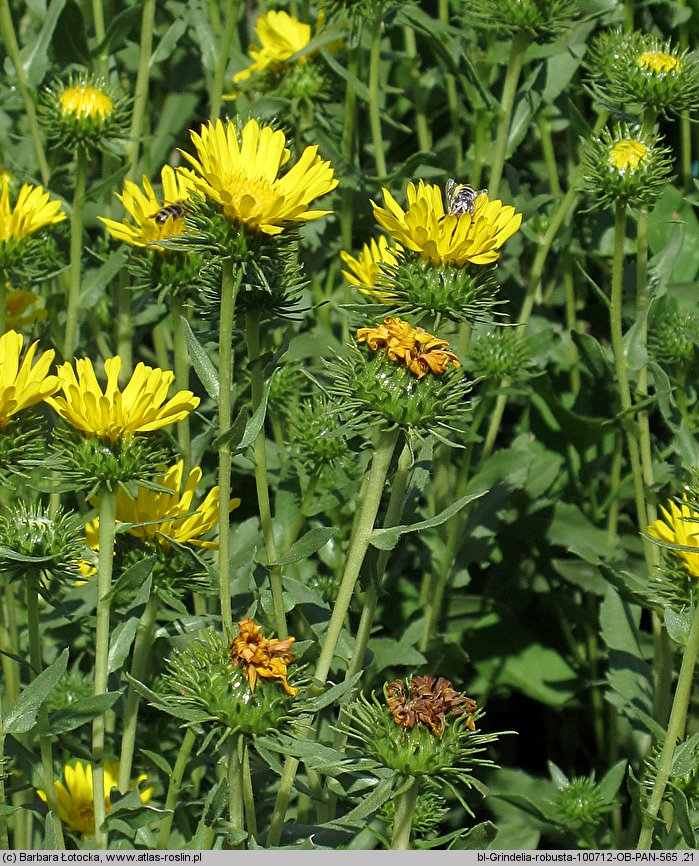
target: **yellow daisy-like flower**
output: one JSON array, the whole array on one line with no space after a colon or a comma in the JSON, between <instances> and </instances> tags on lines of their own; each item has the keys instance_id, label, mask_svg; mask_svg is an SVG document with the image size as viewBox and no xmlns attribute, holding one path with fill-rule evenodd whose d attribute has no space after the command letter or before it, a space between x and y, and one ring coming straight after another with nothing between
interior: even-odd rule
<instances>
[{"instance_id":1,"label":"yellow daisy-like flower","mask_svg":"<svg viewBox=\"0 0 699 866\"><path fill-rule=\"evenodd\" d=\"M39 306L34 306L40 303L40 298L32 292L16 289L7 291L5 302L5 331L18 330L27 325L43 320L47 315L46 310Z\"/></svg>"},{"instance_id":2,"label":"yellow daisy-like flower","mask_svg":"<svg viewBox=\"0 0 699 866\"><path fill-rule=\"evenodd\" d=\"M647 528L648 534L661 542L698 548L697 552L675 550L671 552L681 559L688 573L695 578L699 578L699 512L692 511L684 501L680 508L674 501L669 501L669 510L659 506L664 518L659 518Z\"/></svg>"},{"instance_id":3,"label":"yellow daisy-like flower","mask_svg":"<svg viewBox=\"0 0 699 866\"><path fill-rule=\"evenodd\" d=\"M615 144L609 154L609 161L611 165L619 171L635 171L643 160L647 158L648 148L643 143L637 140L625 139Z\"/></svg>"},{"instance_id":4,"label":"yellow daisy-like flower","mask_svg":"<svg viewBox=\"0 0 699 866\"><path fill-rule=\"evenodd\" d=\"M95 436L111 443L130 438L135 434L154 431L181 420L199 405L200 399L187 390L179 391L171 399L167 400L167 392L174 379L174 372L149 367L140 362L123 391L119 390L118 379L122 361L119 355L106 360L104 365L107 381L104 393L98 382L90 359L76 359L77 378L72 366L68 361L57 369L58 381L64 396L46 399L56 412L70 424L88 436Z\"/></svg>"},{"instance_id":5,"label":"yellow daisy-like flower","mask_svg":"<svg viewBox=\"0 0 699 866\"><path fill-rule=\"evenodd\" d=\"M290 158L284 132L261 126L252 118L244 127L239 139L235 125L229 122L225 126L220 120L203 126L200 134L191 131L191 137L197 151L198 159L184 152L184 156L196 170L196 174L188 172L198 191L220 205L226 218L230 221L242 224L249 230L270 235L278 235L290 224L301 223L327 215L330 211L309 209L309 203L335 188L338 182L330 163L319 158L317 145L307 147L297 162L280 178L279 171Z\"/></svg>"},{"instance_id":6,"label":"yellow daisy-like flower","mask_svg":"<svg viewBox=\"0 0 699 866\"><path fill-rule=\"evenodd\" d=\"M202 541L201 537L218 524L219 515L219 489L217 485L209 491L201 504L195 508L192 504L195 491L202 476L201 467L195 467L190 471L183 491L182 486L184 461L180 460L156 480L158 484L169 489L168 493L160 492L139 487L135 501L120 487L117 494L116 511L116 521L127 523L143 523L149 525L135 526L129 530L130 534L148 541L155 541L167 548L171 539L178 543L207 548L218 547L215 541ZM240 506L240 498L230 500L230 511Z\"/></svg>"},{"instance_id":7,"label":"yellow daisy-like flower","mask_svg":"<svg viewBox=\"0 0 699 866\"><path fill-rule=\"evenodd\" d=\"M86 546L95 554L90 560L82 559L78 565L78 570L82 578L76 580L76 587L85 584L88 579L97 573L97 556L99 549L99 518L97 517L85 524Z\"/></svg>"},{"instance_id":8,"label":"yellow daisy-like flower","mask_svg":"<svg viewBox=\"0 0 699 866\"><path fill-rule=\"evenodd\" d=\"M137 247L147 247L160 251L165 250L157 241L182 234L184 230L185 204L193 187L192 181L186 175L176 172L171 166L164 166L161 172L163 194L161 199L156 195L150 182L146 176L142 176L142 189L133 181L126 181L124 191L117 196L132 219L127 218L120 222L110 219L99 217L111 235L115 238Z\"/></svg>"},{"instance_id":9,"label":"yellow daisy-like flower","mask_svg":"<svg viewBox=\"0 0 699 866\"><path fill-rule=\"evenodd\" d=\"M59 780L54 781L60 819L69 831L80 834L84 838L94 835L95 829L93 798L93 774L91 765L77 760L74 766L66 764L64 768L65 783ZM112 807L110 795L112 788L118 786L118 777L119 765L115 763L104 763L104 774L105 808L108 814ZM151 799L154 789L151 787L139 792L140 801L145 805ZM133 790L142 781L148 777L142 773L131 786ZM47 798L44 791L37 790L38 795L45 803Z\"/></svg>"},{"instance_id":10,"label":"yellow daisy-like flower","mask_svg":"<svg viewBox=\"0 0 699 866\"><path fill-rule=\"evenodd\" d=\"M113 108L113 102L109 95L100 89L86 85L74 85L63 90L59 97L61 109L64 114L71 115L81 118L85 117L90 118L105 118L111 115Z\"/></svg>"},{"instance_id":11,"label":"yellow daisy-like flower","mask_svg":"<svg viewBox=\"0 0 699 866\"><path fill-rule=\"evenodd\" d=\"M242 665L251 690L253 694L258 679L279 679L286 693L292 696L298 695L298 691L287 683L288 665L293 661L294 655L288 651L295 641L293 636L282 641L264 638L259 626L248 617L238 623L239 633L233 640L231 646L231 660L234 666Z\"/></svg>"},{"instance_id":12,"label":"yellow daisy-like flower","mask_svg":"<svg viewBox=\"0 0 699 866\"><path fill-rule=\"evenodd\" d=\"M484 191L474 201L472 213L450 214L445 208L441 189L436 185L430 185L420 181L417 187L410 182L407 188L408 208L405 212L386 188L382 190L386 207L382 208L372 202L376 220L402 247L416 252L424 259L437 266L452 266L460 268L468 264L485 265L498 261L501 246L520 228L522 214L515 211L514 207L503 205L501 200L490 200Z\"/></svg>"},{"instance_id":13,"label":"yellow daisy-like flower","mask_svg":"<svg viewBox=\"0 0 699 866\"><path fill-rule=\"evenodd\" d=\"M388 317L382 324L374 328L369 327L357 329L356 336L358 342L366 342L370 349L375 352L382 351L390 361L404 362L412 374L419 379L423 378L429 371L436 376L445 372L450 363L459 368L460 363L456 355L448 349L448 342L433 335L420 328L415 328L406 321L393 317Z\"/></svg>"},{"instance_id":14,"label":"yellow daisy-like flower","mask_svg":"<svg viewBox=\"0 0 699 866\"><path fill-rule=\"evenodd\" d=\"M300 21L282 10L278 11L273 10L257 18L255 31L261 47L250 46L248 53L253 62L249 67L236 73L233 78L234 83L246 80L254 73L278 67L309 44L312 37L311 26Z\"/></svg>"},{"instance_id":15,"label":"yellow daisy-like flower","mask_svg":"<svg viewBox=\"0 0 699 866\"><path fill-rule=\"evenodd\" d=\"M373 239L362 247L361 251L356 258L342 250L340 254L341 258L348 269L341 271L351 285L356 286L361 293L375 300L381 301L394 298L395 294L385 290L374 288L376 280L381 270L381 263L392 265L398 264L396 252L400 253L400 247L390 247L387 238L383 235L377 240Z\"/></svg>"},{"instance_id":16,"label":"yellow daisy-like flower","mask_svg":"<svg viewBox=\"0 0 699 866\"><path fill-rule=\"evenodd\" d=\"M47 375L55 354L54 350L45 351L35 365L31 366L39 344L35 342L29 347L20 365L20 357L25 339L13 329L0 336L0 429L6 427L12 416L45 400L57 391L59 386L58 379L55 375Z\"/></svg>"},{"instance_id":17,"label":"yellow daisy-like flower","mask_svg":"<svg viewBox=\"0 0 699 866\"><path fill-rule=\"evenodd\" d=\"M641 69L649 71L657 75L663 75L672 72L679 72L681 64L678 58L664 52L654 50L641 53L636 60L637 66Z\"/></svg>"},{"instance_id":18,"label":"yellow daisy-like flower","mask_svg":"<svg viewBox=\"0 0 699 866\"><path fill-rule=\"evenodd\" d=\"M19 240L37 232L46 226L63 221L67 215L61 211L61 201L50 198L50 194L40 186L25 184L21 187L14 209L10 207L9 196L9 188L8 184L3 184L0 194L0 241L5 242Z\"/></svg>"}]
</instances>

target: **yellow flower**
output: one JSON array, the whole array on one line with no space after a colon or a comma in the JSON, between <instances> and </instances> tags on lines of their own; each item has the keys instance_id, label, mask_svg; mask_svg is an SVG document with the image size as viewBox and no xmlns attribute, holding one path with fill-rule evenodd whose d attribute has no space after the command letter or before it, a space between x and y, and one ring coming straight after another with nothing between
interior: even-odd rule
<instances>
[{"instance_id":1,"label":"yellow flower","mask_svg":"<svg viewBox=\"0 0 699 866\"><path fill-rule=\"evenodd\" d=\"M357 258L342 250L340 255L348 270L343 270L342 273L350 284L357 287L361 293L378 301L394 298L395 294L391 292L374 288L376 280L381 271L381 264L395 265L399 263L395 253L400 251L400 247L390 248L386 236L380 236L378 242L374 239L364 245Z\"/></svg>"},{"instance_id":2,"label":"yellow flower","mask_svg":"<svg viewBox=\"0 0 699 866\"><path fill-rule=\"evenodd\" d=\"M182 234L184 230L185 203L189 198L189 194L193 187L191 180L182 173L176 173L172 167L166 165L161 172L163 194L161 199L157 197L150 182L146 176L142 177L142 189L132 181L126 181L124 191L117 196L132 219L127 218L120 222L110 219L99 217L111 235L117 239L137 247L147 247L160 251L165 250L157 241Z\"/></svg>"},{"instance_id":3,"label":"yellow flower","mask_svg":"<svg viewBox=\"0 0 699 866\"><path fill-rule=\"evenodd\" d=\"M231 645L231 660L236 667L242 665L253 694L258 678L279 679L286 693L293 696L298 693L298 689L292 688L287 681L287 666L293 661L294 655L288 651L295 641L295 637L290 637L283 641L265 638L261 633L260 627L247 617L238 623L239 635L234 638Z\"/></svg>"},{"instance_id":4,"label":"yellow flower","mask_svg":"<svg viewBox=\"0 0 699 866\"><path fill-rule=\"evenodd\" d=\"M655 50L640 53L636 61L638 68L646 70L658 75L662 75L671 72L680 72L680 62L678 58L666 53Z\"/></svg>"},{"instance_id":5,"label":"yellow flower","mask_svg":"<svg viewBox=\"0 0 699 866\"><path fill-rule=\"evenodd\" d=\"M61 210L61 201L50 198L50 194L41 187L24 184L21 188L14 208L10 209L9 196L9 188L8 184L3 184L0 194L0 241L5 242L19 240L32 234L47 226L64 220L67 216Z\"/></svg>"},{"instance_id":6,"label":"yellow flower","mask_svg":"<svg viewBox=\"0 0 699 866\"><path fill-rule=\"evenodd\" d=\"M113 444L122 439L130 439L134 434L154 431L181 420L199 404L200 400L190 391L180 391L167 401L167 392L174 379L174 372L138 364L123 391L119 391L118 378L122 363L119 355L106 360L104 365L107 381L103 394L90 359L76 359L77 375L68 361L57 370L59 384L64 395L46 401L70 424L88 436L96 436Z\"/></svg>"},{"instance_id":7,"label":"yellow flower","mask_svg":"<svg viewBox=\"0 0 699 866\"><path fill-rule=\"evenodd\" d=\"M188 172L198 191L220 205L226 218L230 221L243 224L249 230L271 235L280 234L288 224L301 223L327 215L329 211L307 209L311 201L335 188L338 182L329 163L318 156L317 146L307 146L299 160L280 178L279 169L289 161L290 154L283 131L261 126L252 118L243 128L239 143L237 129L230 121L225 127L220 120L202 127L200 135L191 131L191 137L197 151L198 159L182 152L198 174Z\"/></svg>"},{"instance_id":8,"label":"yellow flower","mask_svg":"<svg viewBox=\"0 0 699 866\"><path fill-rule=\"evenodd\" d=\"M423 378L429 370L436 376L445 372L450 363L457 367L461 365L455 354L447 349L448 342L428 333L421 328L415 328L405 321L398 318L388 317L383 323L375 328L361 328L356 331L357 342L366 342L372 351L382 351L390 361L403 361L414 376L419 379Z\"/></svg>"},{"instance_id":9,"label":"yellow flower","mask_svg":"<svg viewBox=\"0 0 699 866\"><path fill-rule=\"evenodd\" d=\"M57 779L54 783L60 819L71 832L78 833L84 838L95 834L93 799L93 774L91 765L77 760L74 766L64 765L64 783ZM104 774L105 809L108 814L112 806L110 796L112 788L118 786L118 777L119 765L115 763L104 763ZM140 799L143 804L148 803L153 793L152 787L139 792ZM133 790L142 781L148 777L142 773L131 786ZM38 796L46 803L46 796L44 791L38 790Z\"/></svg>"},{"instance_id":10,"label":"yellow flower","mask_svg":"<svg viewBox=\"0 0 699 866\"><path fill-rule=\"evenodd\" d=\"M635 171L641 162L645 160L648 152L648 147L638 140L626 139L620 141L614 145L609 154L609 161L613 167L620 171Z\"/></svg>"},{"instance_id":11,"label":"yellow flower","mask_svg":"<svg viewBox=\"0 0 699 866\"><path fill-rule=\"evenodd\" d=\"M8 186L13 180L13 176L11 172L6 168L2 167L0 170L0 185L4 186Z\"/></svg>"},{"instance_id":12,"label":"yellow flower","mask_svg":"<svg viewBox=\"0 0 699 866\"><path fill-rule=\"evenodd\" d=\"M498 261L501 246L520 228L522 217L512 206L504 206L501 200L490 200L484 191L475 200L472 213L451 214L445 209L441 189L436 185L430 185L420 181L417 187L411 182L407 186L408 209L404 211L386 188L382 190L386 207L382 208L372 202L375 219L402 247L416 252L424 259L437 266L453 266L460 268L468 264L485 265Z\"/></svg>"},{"instance_id":13,"label":"yellow flower","mask_svg":"<svg viewBox=\"0 0 699 866\"><path fill-rule=\"evenodd\" d=\"M96 117L103 118L111 116L113 108L113 101L103 90L87 85L74 85L63 90L59 97L61 108L64 114L72 115L81 118L85 117L90 118Z\"/></svg>"},{"instance_id":14,"label":"yellow flower","mask_svg":"<svg viewBox=\"0 0 699 866\"><path fill-rule=\"evenodd\" d=\"M30 308L40 302L40 298L32 292L15 289L7 291L5 302L5 331L18 330L25 326L44 319L47 315L46 310L41 307Z\"/></svg>"},{"instance_id":15,"label":"yellow flower","mask_svg":"<svg viewBox=\"0 0 699 866\"><path fill-rule=\"evenodd\" d=\"M233 78L234 83L246 80L254 73L278 67L298 52L304 49L311 41L311 26L302 22L285 12L272 10L258 18L255 31L262 48L251 45L248 52L253 61L249 67L235 74Z\"/></svg>"},{"instance_id":16,"label":"yellow flower","mask_svg":"<svg viewBox=\"0 0 699 866\"><path fill-rule=\"evenodd\" d=\"M95 554L90 560L82 559L78 565L78 569L83 579L76 579L76 586L84 585L88 579L96 574L97 570L97 556L99 549L99 518L97 517L85 525L86 546Z\"/></svg>"},{"instance_id":17,"label":"yellow flower","mask_svg":"<svg viewBox=\"0 0 699 866\"><path fill-rule=\"evenodd\" d=\"M58 378L54 375L47 375L55 354L54 350L47 350L32 368L32 363L38 347L38 342L34 342L27 351L20 366L20 355L23 347L24 337L11 329L0 337L0 429L5 428L12 416L45 400L58 390Z\"/></svg>"},{"instance_id":18,"label":"yellow flower","mask_svg":"<svg viewBox=\"0 0 699 866\"><path fill-rule=\"evenodd\" d=\"M647 528L648 534L659 541L677 545L697 548L697 552L676 550L671 552L681 559L688 573L695 578L699 578L699 512L690 510L689 506L684 501L681 508L673 501L669 501L669 510L660 507L664 520L660 518Z\"/></svg>"},{"instance_id":19,"label":"yellow flower","mask_svg":"<svg viewBox=\"0 0 699 866\"><path fill-rule=\"evenodd\" d=\"M135 526L129 530L130 534L148 541L155 541L168 548L170 538L178 543L210 548L217 547L216 541L200 541L201 536L217 525L219 517L219 489L217 485L209 491L201 504L195 508L192 503L196 488L202 476L201 467L195 467L190 471L183 491L181 493L184 465L184 461L180 460L155 481L162 486L168 488L168 494L139 487L134 501L120 486L117 494L116 519L120 522L148 525ZM230 511L240 506L240 498L230 500Z\"/></svg>"}]
</instances>

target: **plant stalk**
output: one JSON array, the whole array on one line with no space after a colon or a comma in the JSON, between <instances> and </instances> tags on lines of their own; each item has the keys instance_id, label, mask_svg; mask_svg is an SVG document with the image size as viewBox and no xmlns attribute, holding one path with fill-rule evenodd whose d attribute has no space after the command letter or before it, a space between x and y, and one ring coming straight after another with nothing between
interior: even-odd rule
<instances>
[{"instance_id":1,"label":"plant stalk","mask_svg":"<svg viewBox=\"0 0 699 866\"><path fill-rule=\"evenodd\" d=\"M83 223L88 164L88 152L79 145L76 150L76 158L75 182L72 209L70 219L70 262L69 283L63 351L64 360L70 361L73 357L78 345L82 254L84 222Z\"/></svg>"},{"instance_id":2,"label":"plant stalk","mask_svg":"<svg viewBox=\"0 0 699 866\"><path fill-rule=\"evenodd\" d=\"M219 51L214 77L211 88L210 103L210 117L214 122L219 116L221 106L225 73L239 16L241 0L226 0L224 11L225 25Z\"/></svg>"},{"instance_id":3,"label":"plant stalk","mask_svg":"<svg viewBox=\"0 0 699 866\"><path fill-rule=\"evenodd\" d=\"M169 838L184 773L196 740L195 734L191 728L187 728L180 747L172 774L169 782L164 809L168 813L159 827L157 842L157 848L161 850L170 848Z\"/></svg>"},{"instance_id":4,"label":"plant stalk","mask_svg":"<svg viewBox=\"0 0 699 866\"><path fill-rule=\"evenodd\" d=\"M420 784L420 780L415 778L409 788L395 798L395 812L393 830L390 848L394 850L408 850L410 846L410 840L413 818Z\"/></svg>"},{"instance_id":5,"label":"plant stalk","mask_svg":"<svg viewBox=\"0 0 699 866\"><path fill-rule=\"evenodd\" d=\"M127 160L129 167L127 178L135 182L137 180L140 143L143 133L146 110L148 100L149 70L152 53L153 33L156 4L154 0L143 0L140 34L140 46L139 61L133 99L132 118L127 149Z\"/></svg>"},{"instance_id":6,"label":"plant stalk","mask_svg":"<svg viewBox=\"0 0 699 866\"><path fill-rule=\"evenodd\" d=\"M374 151L376 171L379 178L385 178L387 173L384 143L381 128L381 108L379 104L380 81L379 80L381 41L383 26L383 16L377 15L373 23L369 70L369 80L368 84L369 90L369 119Z\"/></svg>"}]
</instances>

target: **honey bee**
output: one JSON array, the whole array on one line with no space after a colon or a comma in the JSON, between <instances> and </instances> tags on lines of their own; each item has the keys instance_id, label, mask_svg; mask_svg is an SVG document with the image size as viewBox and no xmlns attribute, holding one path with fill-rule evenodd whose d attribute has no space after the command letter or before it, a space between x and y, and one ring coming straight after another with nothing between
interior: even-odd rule
<instances>
[{"instance_id":1,"label":"honey bee","mask_svg":"<svg viewBox=\"0 0 699 866\"><path fill-rule=\"evenodd\" d=\"M162 225L166 223L168 219L172 218L173 220L184 216L187 210L186 204L184 200L177 200L169 204L164 206L158 211L151 215L157 225Z\"/></svg>"},{"instance_id":2,"label":"honey bee","mask_svg":"<svg viewBox=\"0 0 699 866\"><path fill-rule=\"evenodd\" d=\"M447 212L449 214L459 216L466 214L472 215L475 202L478 197L482 194L487 193L487 189L475 190L468 184L462 184L452 179L447 179L445 186L445 192Z\"/></svg>"}]
</instances>

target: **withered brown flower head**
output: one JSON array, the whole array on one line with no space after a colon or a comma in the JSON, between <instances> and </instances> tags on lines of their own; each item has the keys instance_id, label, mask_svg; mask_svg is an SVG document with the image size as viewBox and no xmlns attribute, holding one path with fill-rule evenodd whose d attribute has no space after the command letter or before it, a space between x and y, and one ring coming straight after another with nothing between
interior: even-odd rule
<instances>
[{"instance_id":1,"label":"withered brown flower head","mask_svg":"<svg viewBox=\"0 0 699 866\"><path fill-rule=\"evenodd\" d=\"M232 641L230 653L231 661L235 667L242 666L253 694L258 678L279 679L287 694L295 696L299 690L292 688L287 681L287 667L295 657L288 651L295 641L295 637L290 637L285 640L268 639L263 636L259 627L251 618L247 617L238 623L239 633Z\"/></svg>"},{"instance_id":2,"label":"withered brown flower head","mask_svg":"<svg viewBox=\"0 0 699 866\"><path fill-rule=\"evenodd\" d=\"M409 682L409 693L406 700L405 688L408 683L397 679L386 686L385 691L387 704L392 713L397 724L406 728L412 728L416 725L427 725L436 736L441 737L444 732L447 715L458 716L465 713L470 714L476 710L477 705L475 701L457 692L449 681L443 677L436 678L430 675L413 677ZM475 730L475 725L470 715L465 725L471 730Z\"/></svg>"}]
</instances>

